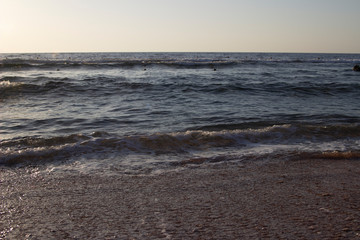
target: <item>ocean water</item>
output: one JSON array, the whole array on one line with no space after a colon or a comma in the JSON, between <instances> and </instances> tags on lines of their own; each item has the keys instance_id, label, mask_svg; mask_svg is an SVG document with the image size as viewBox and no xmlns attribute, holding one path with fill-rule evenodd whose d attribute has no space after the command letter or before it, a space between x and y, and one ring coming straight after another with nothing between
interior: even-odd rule
<instances>
[{"instance_id":1,"label":"ocean water","mask_svg":"<svg viewBox=\"0 0 360 240\"><path fill-rule=\"evenodd\" d=\"M50 171L62 171L114 173L145 173L209 164L246 162L251 161L273 161L309 158L360 159L360 73L352 71L353 66L360 63L360 55L336 54L216 53L60 53L56 54L0 54L0 167L40 166Z\"/></svg>"}]
</instances>

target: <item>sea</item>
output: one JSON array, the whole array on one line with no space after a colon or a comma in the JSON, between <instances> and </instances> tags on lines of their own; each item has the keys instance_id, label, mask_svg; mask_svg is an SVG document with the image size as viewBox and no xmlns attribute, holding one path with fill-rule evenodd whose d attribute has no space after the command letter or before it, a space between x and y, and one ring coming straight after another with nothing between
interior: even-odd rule
<instances>
[{"instance_id":1,"label":"sea","mask_svg":"<svg viewBox=\"0 0 360 240\"><path fill-rule=\"evenodd\" d=\"M204 166L215 166L219 164L246 164L250 162L293 161L304 159L360 159L360 73L352 70L353 66L360 63L360 54L248 53L38 53L28 54L0 54L0 168L20 168L35 167L50 172L118 174L148 174Z\"/></svg>"}]
</instances>

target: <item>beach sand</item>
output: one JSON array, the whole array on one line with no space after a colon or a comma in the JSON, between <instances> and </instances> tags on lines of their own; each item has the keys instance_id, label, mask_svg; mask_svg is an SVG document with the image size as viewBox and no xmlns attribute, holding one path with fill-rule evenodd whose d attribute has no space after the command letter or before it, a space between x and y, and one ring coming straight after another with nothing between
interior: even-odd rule
<instances>
[{"instance_id":1,"label":"beach sand","mask_svg":"<svg viewBox=\"0 0 360 240\"><path fill-rule=\"evenodd\" d=\"M0 238L11 239L149 239L270 239L360 239L360 160L312 160L280 161L271 163L217 164L203 164L178 171L166 172L155 175L130 175L108 176L80 174L45 174L34 168L0 169L1 198L0 219Z\"/></svg>"}]
</instances>

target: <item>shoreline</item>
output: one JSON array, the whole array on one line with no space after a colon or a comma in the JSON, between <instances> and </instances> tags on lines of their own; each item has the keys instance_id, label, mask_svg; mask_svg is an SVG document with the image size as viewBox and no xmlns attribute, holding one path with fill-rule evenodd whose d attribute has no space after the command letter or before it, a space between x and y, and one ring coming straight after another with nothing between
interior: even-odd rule
<instances>
[{"instance_id":1,"label":"shoreline","mask_svg":"<svg viewBox=\"0 0 360 240\"><path fill-rule=\"evenodd\" d=\"M53 238L60 239L157 239L161 238L174 239L312 239L360 239L360 160L350 160L304 159L289 161L279 161L264 163L247 163L242 165L230 164L208 165L155 175L129 175L109 176L78 174L43 174L29 168L0 168L1 203L0 214L0 238L11 239Z\"/></svg>"}]
</instances>

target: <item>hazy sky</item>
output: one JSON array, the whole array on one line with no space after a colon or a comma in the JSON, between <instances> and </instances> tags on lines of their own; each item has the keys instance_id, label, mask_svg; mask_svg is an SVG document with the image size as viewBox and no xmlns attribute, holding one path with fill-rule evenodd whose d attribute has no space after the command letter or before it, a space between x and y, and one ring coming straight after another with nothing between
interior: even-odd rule
<instances>
[{"instance_id":1,"label":"hazy sky","mask_svg":"<svg viewBox=\"0 0 360 240\"><path fill-rule=\"evenodd\" d=\"M360 53L360 0L0 0L0 52L75 52L94 51L98 52L148 51L211 51L244 52L329 52Z\"/></svg>"}]
</instances>

